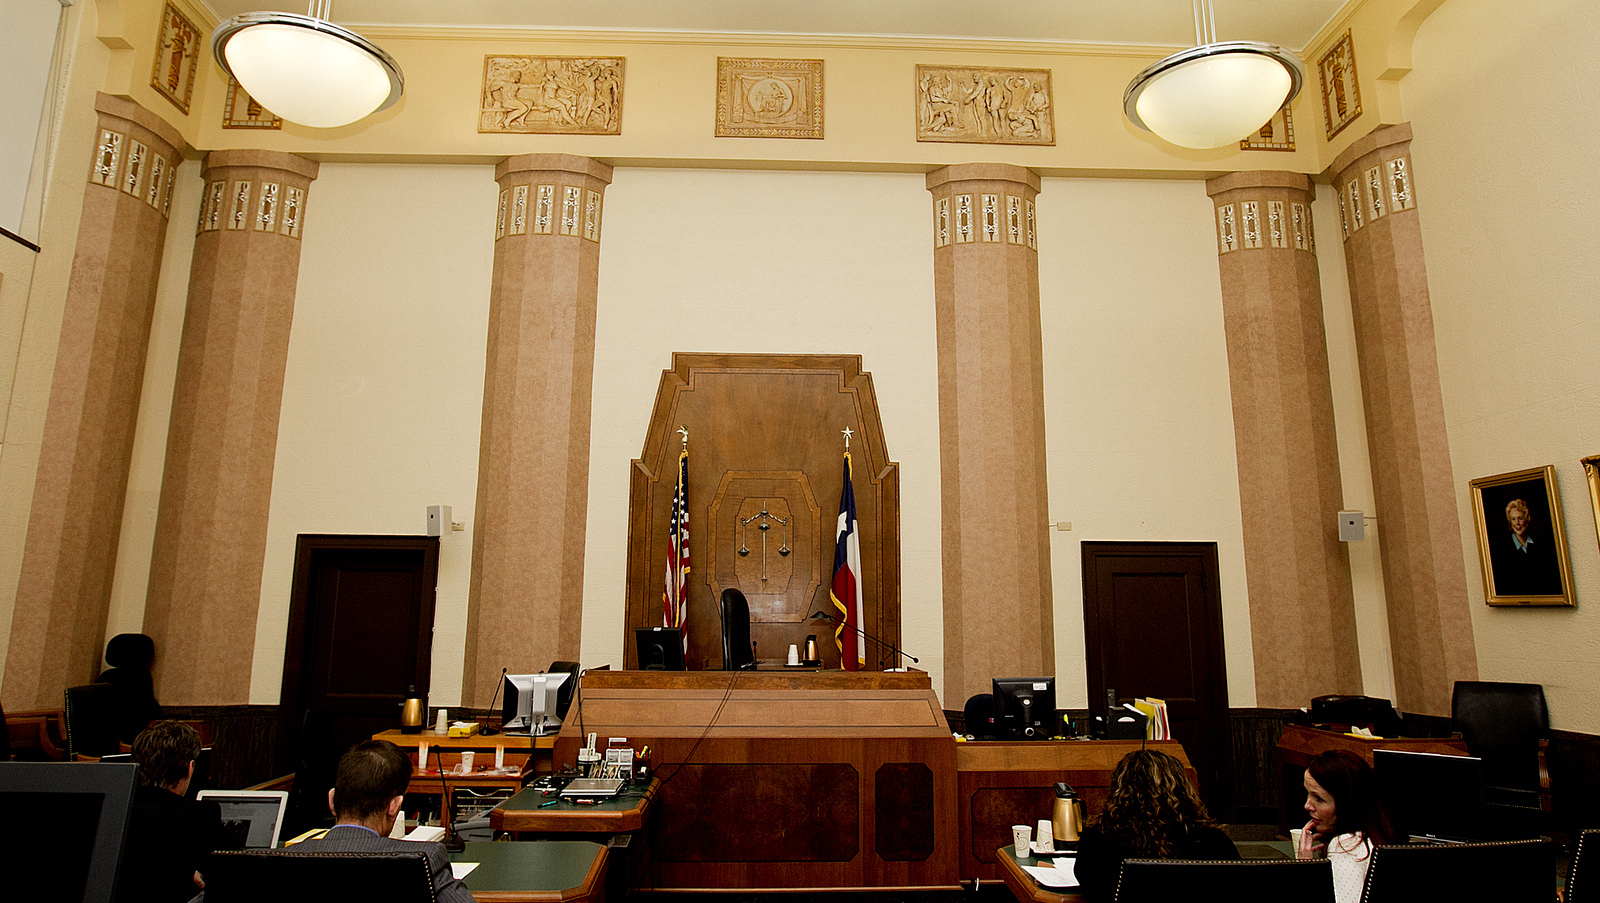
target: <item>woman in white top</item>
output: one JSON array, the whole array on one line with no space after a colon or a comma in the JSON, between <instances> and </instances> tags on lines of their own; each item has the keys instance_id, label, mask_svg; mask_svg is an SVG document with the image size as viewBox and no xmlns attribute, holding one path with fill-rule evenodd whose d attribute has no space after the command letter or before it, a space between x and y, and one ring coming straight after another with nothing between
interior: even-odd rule
<instances>
[{"instance_id":1,"label":"woman in white top","mask_svg":"<svg viewBox=\"0 0 1600 903\"><path fill-rule=\"evenodd\" d=\"M1300 859L1328 858L1332 863L1336 903L1355 903L1360 899L1373 846L1403 842L1381 805L1372 769L1361 757L1343 749L1318 754L1310 760L1303 782L1307 795L1304 807L1310 818L1301 833L1296 855Z\"/></svg>"}]
</instances>

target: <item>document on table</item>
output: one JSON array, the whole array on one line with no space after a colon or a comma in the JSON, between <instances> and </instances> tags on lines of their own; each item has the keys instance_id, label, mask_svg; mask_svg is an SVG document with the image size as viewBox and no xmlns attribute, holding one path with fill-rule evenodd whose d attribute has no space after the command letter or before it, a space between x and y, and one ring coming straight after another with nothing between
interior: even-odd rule
<instances>
[{"instance_id":1,"label":"document on table","mask_svg":"<svg viewBox=\"0 0 1600 903\"><path fill-rule=\"evenodd\" d=\"M1055 867L1022 866L1023 870L1035 879L1041 886L1066 888L1080 886L1074 872L1075 858L1061 857L1054 860Z\"/></svg>"},{"instance_id":2,"label":"document on table","mask_svg":"<svg viewBox=\"0 0 1600 903\"><path fill-rule=\"evenodd\" d=\"M459 880L463 879L479 866L479 862L451 862L453 877Z\"/></svg>"}]
</instances>

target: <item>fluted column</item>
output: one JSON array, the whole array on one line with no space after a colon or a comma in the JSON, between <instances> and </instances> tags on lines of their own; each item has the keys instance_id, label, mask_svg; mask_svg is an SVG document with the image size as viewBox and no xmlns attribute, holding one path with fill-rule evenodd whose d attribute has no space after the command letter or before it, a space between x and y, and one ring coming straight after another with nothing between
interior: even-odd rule
<instances>
[{"instance_id":1,"label":"fluted column","mask_svg":"<svg viewBox=\"0 0 1600 903\"><path fill-rule=\"evenodd\" d=\"M925 179L934 207L934 268L938 361L943 541L944 699L956 708L973 693L986 692L994 675L1053 675L1054 661L1044 426L1042 351L1034 203L1041 183L1032 171L1007 164L960 164L935 170Z\"/></svg>"},{"instance_id":2,"label":"fluted column","mask_svg":"<svg viewBox=\"0 0 1600 903\"><path fill-rule=\"evenodd\" d=\"M1377 513L1383 531L1380 549L1388 611L1396 700L1403 710L1435 715L1449 715L1454 681L1476 679L1477 670L1453 473L1450 460L1415 185L1409 153L1411 126L1403 124L1380 129L1352 144L1333 166L1351 295Z\"/></svg>"},{"instance_id":3,"label":"fluted column","mask_svg":"<svg viewBox=\"0 0 1600 903\"><path fill-rule=\"evenodd\" d=\"M100 93L95 101L100 120L83 205L42 439L6 661L3 705L12 710L61 706L64 687L91 681L99 672L145 362L172 193L183 140L176 130L134 102Z\"/></svg>"},{"instance_id":4,"label":"fluted column","mask_svg":"<svg viewBox=\"0 0 1600 903\"><path fill-rule=\"evenodd\" d=\"M205 185L191 270L153 551L144 629L157 644L156 688L163 703L224 705L248 703L280 411L307 198L319 165L298 156L262 150L230 150L209 153L201 174Z\"/></svg>"},{"instance_id":5,"label":"fluted column","mask_svg":"<svg viewBox=\"0 0 1600 903\"><path fill-rule=\"evenodd\" d=\"M1319 279L1311 217L1313 190L1309 177L1297 173L1256 171L1227 174L1206 183L1214 204L1236 444L1257 704L1289 709L1323 693L1360 694L1362 684L1348 549L1338 538L1335 518L1343 499Z\"/></svg>"},{"instance_id":6,"label":"fluted column","mask_svg":"<svg viewBox=\"0 0 1600 903\"><path fill-rule=\"evenodd\" d=\"M541 668L556 660L577 660L581 627L591 408L602 201L613 168L583 156L530 154L509 158L495 169L500 189L495 231L495 245L462 700L465 705L486 704L495 690L500 668L518 663Z\"/></svg>"}]
</instances>

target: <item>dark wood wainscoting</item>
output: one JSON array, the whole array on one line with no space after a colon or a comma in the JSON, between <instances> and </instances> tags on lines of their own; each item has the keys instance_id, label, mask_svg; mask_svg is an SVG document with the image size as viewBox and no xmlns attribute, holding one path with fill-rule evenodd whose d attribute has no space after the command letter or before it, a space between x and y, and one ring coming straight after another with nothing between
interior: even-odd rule
<instances>
[{"instance_id":1,"label":"dark wood wainscoting","mask_svg":"<svg viewBox=\"0 0 1600 903\"><path fill-rule=\"evenodd\" d=\"M163 706L163 715L170 719L207 722L212 750L209 785L213 789L240 789L263 782L292 770L277 760L278 705L236 705L232 706Z\"/></svg>"}]
</instances>

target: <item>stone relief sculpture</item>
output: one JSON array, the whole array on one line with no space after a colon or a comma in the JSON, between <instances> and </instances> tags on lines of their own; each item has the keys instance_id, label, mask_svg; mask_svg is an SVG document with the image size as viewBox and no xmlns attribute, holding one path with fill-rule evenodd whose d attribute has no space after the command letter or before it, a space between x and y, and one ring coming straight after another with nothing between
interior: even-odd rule
<instances>
[{"instance_id":1,"label":"stone relief sculpture","mask_svg":"<svg viewBox=\"0 0 1600 903\"><path fill-rule=\"evenodd\" d=\"M741 59L719 57L715 137L823 138L823 60Z\"/></svg>"},{"instance_id":2,"label":"stone relief sculpture","mask_svg":"<svg viewBox=\"0 0 1600 903\"><path fill-rule=\"evenodd\" d=\"M918 65L916 69L917 115L917 141L922 142L949 142L991 144L1055 145L1051 70Z\"/></svg>"},{"instance_id":3,"label":"stone relief sculpture","mask_svg":"<svg viewBox=\"0 0 1600 903\"><path fill-rule=\"evenodd\" d=\"M197 62L200 58L202 31L181 11L169 2L164 7L152 75L151 85L187 116L195 80Z\"/></svg>"},{"instance_id":4,"label":"stone relief sculpture","mask_svg":"<svg viewBox=\"0 0 1600 903\"><path fill-rule=\"evenodd\" d=\"M518 133L620 135L624 58L521 56L486 56L480 102L479 133Z\"/></svg>"},{"instance_id":5,"label":"stone relief sculpture","mask_svg":"<svg viewBox=\"0 0 1600 903\"><path fill-rule=\"evenodd\" d=\"M1319 60L1325 118L1326 137L1330 141L1362 113L1351 34L1348 29L1341 39Z\"/></svg>"}]
</instances>

